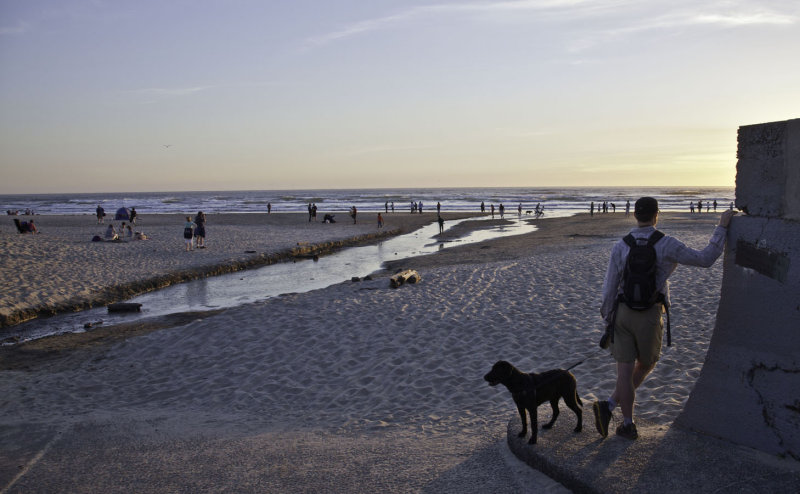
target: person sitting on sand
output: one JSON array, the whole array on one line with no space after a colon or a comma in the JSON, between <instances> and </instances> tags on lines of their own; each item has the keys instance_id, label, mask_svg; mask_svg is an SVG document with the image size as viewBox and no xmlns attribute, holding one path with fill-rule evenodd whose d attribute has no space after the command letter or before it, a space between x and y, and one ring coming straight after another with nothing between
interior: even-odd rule
<instances>
[{"instance_id":1,"label":"person sitting on sand","mask_svg":"<svg viewBox=\"0 0 800 494\"><path fill-rule=\"evenodd\" d=\"M113 225L114 224L109 224L107 230L106 228L105 236L105 240L110 241L116 240L118 239L118 235Z\"/></svg>"},{"instance_id":2,"label":"person sitting on sand","mask_svg":"<svg viewBox=\"0 0 800 494\"><path fill-rule=\"evenodd\" d=\"M33 219L30 220L21 222L20 225L22 231L32 233L38 233L38 231Z\"/></svg>"},{"instance_id":3,"label":"person sitting on sand","mask_svg":"<svg viewBox=\"0 0 800 494\"><path fill-rule=\"evenodd\" d=\"M620 404L624 422L617 427L616 434L632 440L639 436L633 418L635 392L655 366L660 356L662 341L662 307L669 307L669 284L667 279L679 264L706 267L710 267L722 253L725 245L727 229L734 211L726 211L722 216L706 247L701 250L691 249L674 237L665 235L654 244L656 256L656 287L663 302L656 302L649 309L635 310L620 302L622 291L622 280L630 247L621 239L614 245L604 282L601 314L608 326L613 327L613 338L611 342L611 352L616 362L617 377L615 390L608 400L593 402L593 409L597 431L605 438L608 433L608 427L614 408ZM630 232L640 245L655 232L658 219L658 201L651 197L643 197L635 202L634 211L637 227Z\"/></svg>"}]
</instances>

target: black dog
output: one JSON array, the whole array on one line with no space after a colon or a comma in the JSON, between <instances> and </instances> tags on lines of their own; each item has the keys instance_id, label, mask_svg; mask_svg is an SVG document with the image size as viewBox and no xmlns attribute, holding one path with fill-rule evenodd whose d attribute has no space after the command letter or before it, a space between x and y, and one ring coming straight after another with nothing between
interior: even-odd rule
<instances>
[{"instance_id":1,"label":"black dog","mask_svg":"<svg viewBox=\"0 0 800 494\"><path fill-rule=\"evenodd\" d=\"M526 410L529 411L532 431L529 444L536 444L538 424L537 413L537 406L549 400L553 411L551 421L541 427L546 430L553 426L559 414L558 402L561 397L570 409L574 411L577 417L577 425L573 432L580 432L582 428L582 403L577 393L576 380L573 374L562 369L546 371L540 374L522 372L506 361L498 361L484 377L491 387L500 384L505 385L511 393L518 410L522 424L522 430L518 437L525 437L527 430Z\"/></svg>"}]
</instances>

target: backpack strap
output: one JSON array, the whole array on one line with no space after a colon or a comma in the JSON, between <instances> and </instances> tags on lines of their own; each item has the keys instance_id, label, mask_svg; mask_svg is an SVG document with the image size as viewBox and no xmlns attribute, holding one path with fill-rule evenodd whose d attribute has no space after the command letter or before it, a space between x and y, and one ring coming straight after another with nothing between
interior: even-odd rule
<instances>
[{"instance_id":1,"label":"backpack strap","mask_svg":"<svg viewBox=\"0 0 800 494\"><path fill-rule=\"evenodd\" d=\"M671 326L670 321L669 306L663 293L659 293L659 296L656 302L662 304L666 315L667 323L666 331L667 337L667 347L671 346ZM648 239L648 245L653 246L666 235L659 230L655 230Z\"/></svg>"},{"instance_id":2,"label":"backpack strap","mask_svg":"<svg viewBox=\"0 0 800 494\"><path fill-rule=\"evenodd\" d=\"M666 235L659 230L655 230L648 238L647 243L649 246L653 246ZM637 243L637 239L630 233L621 239L630 247L634 247Z\"/></svg>"},{"instance_id":3,"label":"backpack strap","mask_svg":"<svg viewBox=\"0 0 800 494\"><path fill-rule=\"evenodd\" d=\"M655 230L648 239L648 242L647 242L649 246L654 246L658 241L662 239L665 235L664 233L658 230Z\"/></svg>"},{"instance_id":4,"label":"backpack strap","mask_svg":"<svg viewBox=\"0 0 800 494\"><path fill-rule=\"evenodd\" d=\"M634 236L630 233L621 239L631 248L636 245L636 240Z\"/></svg>"}]
</instances>

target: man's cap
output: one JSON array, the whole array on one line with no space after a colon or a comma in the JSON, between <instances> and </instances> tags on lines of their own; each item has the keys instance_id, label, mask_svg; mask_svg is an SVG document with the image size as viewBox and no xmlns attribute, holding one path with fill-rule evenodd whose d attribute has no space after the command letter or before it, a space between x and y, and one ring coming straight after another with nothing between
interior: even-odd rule
<instances>
[{"instance_id":1,"label":"man's cap","mask_svg":"<svg viewBox=\"0 0 800 494\"><path fill-rule=\"evenodd\" d=\"M647 217L651 216L658 212L658 203L656 199L652 197L642 197L636 201L635 205L634 214L637 216L641 215Z\"/></svg>"}]
</instances>

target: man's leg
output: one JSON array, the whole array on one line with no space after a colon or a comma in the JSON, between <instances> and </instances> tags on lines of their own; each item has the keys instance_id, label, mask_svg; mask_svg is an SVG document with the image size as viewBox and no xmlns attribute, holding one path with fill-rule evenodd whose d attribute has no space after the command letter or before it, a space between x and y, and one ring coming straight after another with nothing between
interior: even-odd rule
<instances>
[{"instance_id":1,"label":"man's leg","mask_svg":"<svg viewBox=\"0 0 800 494\"><path fill-rule=\"evenodd\" d=\"M615 391L611 398L613 402L620 405L623 416L632 420L635 397L635 390L642 384L646 377L653 369L656 364L644 365L638 360L634 363L627 363L617 362L617 381Z\"/></svg>"},{"instance_id":2,"label":"man's leg","mask_svg":"<svg viewBox=\"0 0 800 494\"><path fill-rule=\"evenodd\" d=\"M633 405L635 397L635 389L633 377L635 367L635 363L617 362L617 380L614 394L612 396L613 401L619 404L624 418L628 419L632 419L633 415Z\"/></svg>"}]
</instances>

